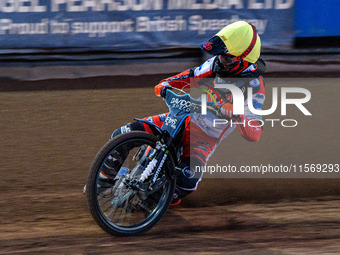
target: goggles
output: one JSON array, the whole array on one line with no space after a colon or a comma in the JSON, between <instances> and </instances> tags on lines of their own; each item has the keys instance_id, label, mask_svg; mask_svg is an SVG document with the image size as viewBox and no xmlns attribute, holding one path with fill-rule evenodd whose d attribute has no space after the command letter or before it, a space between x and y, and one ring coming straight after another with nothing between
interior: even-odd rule
<instances>
[{"instance_id":1,"label":"goggles","mask_svg":"<svg viewBox=\"0 0 340 255\"><path fill-rule=\"evenodd\" d=\"M226 52L224 53L223 53L219 55L218 56L220 63L226 68L230 67L231 65L235 63L240 62L240 60L236 57L227 52Z\"/></svg>"}]
</instances>

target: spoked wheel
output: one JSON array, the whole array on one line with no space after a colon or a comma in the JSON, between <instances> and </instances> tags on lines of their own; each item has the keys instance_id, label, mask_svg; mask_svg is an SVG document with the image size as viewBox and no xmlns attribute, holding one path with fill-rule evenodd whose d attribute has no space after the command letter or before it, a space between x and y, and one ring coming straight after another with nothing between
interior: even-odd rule
<instances>
[{"instance_id":1,"label":"spoked wheel","mask_svg":"<svg viewBox=\"0 0 340 255\"><path fill-rule=\"evenodd\" d=\"M148 162L147 158L153 151L156 145L157 138L149 133L135 131L123 134L116 137L108 142L99 152L95 158L90 169L86 185L86 192L88 204L91 213L96 222L102 229L111 234L123 236L134 235L147 231L159 221L169 207L175 187L175 180L170 180L166 172L168 168L175 168L170 154L168 157L162 169L152 190L148 190L149 185L147 180L143 183L136 184L140 177Z\"/></svg>"}]
</instances>

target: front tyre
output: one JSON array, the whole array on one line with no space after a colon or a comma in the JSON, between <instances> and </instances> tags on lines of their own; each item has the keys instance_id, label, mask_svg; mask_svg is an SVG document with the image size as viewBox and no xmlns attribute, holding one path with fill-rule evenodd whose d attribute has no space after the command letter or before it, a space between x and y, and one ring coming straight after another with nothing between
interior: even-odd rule
<instances>
[{"instance_id":1,"label":"front tyre","mask_svg":"<svg viewBox=\"0 0 340 255\"><path fill-rule=\"evenodd\" d=\"M162 217L170 205L175 186L175 180L170 180L168 173L170 168L174 169L174 164L170 154L160 173L156 183L159 186L151 192L143 192L147 186L142 189L137 189L130 184L139 179L139 178L147 164L147 153L151 153L155 147L158 140L155 136L144 132L134 131L119 135L108 142L97 154L90 168L86 185L86 191L88 206L93 217L99 226L104 230L110 234L122 236L136 235L145 232L154 226Z\"/></svg>"}]
</instances>

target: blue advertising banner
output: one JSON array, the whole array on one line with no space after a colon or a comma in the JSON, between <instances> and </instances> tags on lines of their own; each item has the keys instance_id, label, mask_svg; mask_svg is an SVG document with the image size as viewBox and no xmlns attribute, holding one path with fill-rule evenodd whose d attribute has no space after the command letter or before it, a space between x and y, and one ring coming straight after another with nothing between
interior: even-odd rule
<instances>
[{"instance_id":1,"label":"blue advertising banner","mask_svg":"<svg viewBox=\"0 0 340 255\"><path fill-rule=\"evenodd\" d=\"M71 48L122 51L135 51L163 49L178 47L196 47L204 41L208 39L225 26L240 19L253 23L261 37L263 47L278 48L291 45L293 40L294 32L293 28L294 24L293 18L294 0L0 0L0 47L2 51L13 49L29 50L42 49L47 50Z\"/></svg>"},{"instance_id":2,"label":"blue advertising banner","mask_svg":"<svg viewBox=\"0 0 340 255\"><path fill-rule=\"evenodd\" d=\"M339 21L340 7L339 0L334 0L314 1L312 5L311 5L309 0L296 0L295 9L296 9L295 22L296 37L319 37L336 36L340 36L340 28Z\"/></svg>"}]
</instances>

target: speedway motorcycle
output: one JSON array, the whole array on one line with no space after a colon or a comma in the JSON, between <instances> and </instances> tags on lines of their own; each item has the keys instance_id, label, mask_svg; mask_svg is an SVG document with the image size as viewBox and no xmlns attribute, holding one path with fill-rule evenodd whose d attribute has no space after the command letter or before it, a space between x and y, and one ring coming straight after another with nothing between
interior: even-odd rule
<instances>
[{"instance_id":1,"label":"speedway motorcycle","mask_svg":"<svg viewBox=\"0 0 340 255\"><path fill-rule=\"evenodd\" d=\"M138 131L134 131L121 134L113 138L103 146L94 159L89 171L85 189L89 209L95 221L102 229L110 234L121 236L128 236L140 234L152 228L163 216L171 203L176 183L176 176L182 171L178 167L182 149L182 138L185 128L185 120L190 114L201 114L201 101L193 98L187 93L182 90L169 87L161 92L169 109L169 114L161 128L146 120L139 119L135 120L145 123L150 127L154 134ZM118 155L121 163L105 181L105 186L103 183L101 171L107 162ZM207 109L218 116L220 111L212 102L208 102Z\"/></svg>"}]
</instances>

